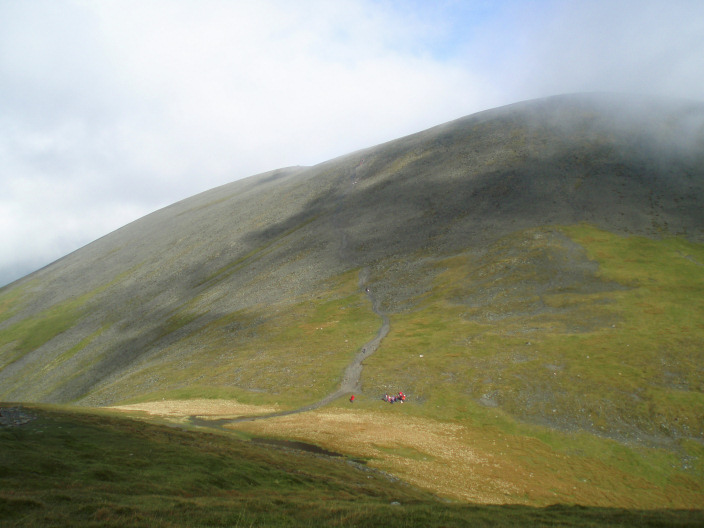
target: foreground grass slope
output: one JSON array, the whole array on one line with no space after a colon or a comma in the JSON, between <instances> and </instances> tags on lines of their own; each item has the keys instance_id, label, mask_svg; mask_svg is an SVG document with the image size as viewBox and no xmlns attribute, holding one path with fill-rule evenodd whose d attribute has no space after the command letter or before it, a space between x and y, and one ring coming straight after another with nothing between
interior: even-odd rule
<instances>
[{"instance_id":1,"label":"foreground grass slope","mask_svg":"<svg viewBox=\"0 0 704 528\"><path fill-rule=\"evenodd\" d=\"M632 511L619 509L555 506L549 508L473 506L443 502L387 475L343 458L330 458L287 449L276 449L221 435L196 433L86 412L78 413L55 409L35 408L26 409L35 419L19 427L0 427L0 521L3 526L257 526L465 526L534 526L557 525L584 526L616 525L621 526L695 526L704 522L702 510L660 510Z\"/></svg>"}]
</instances>

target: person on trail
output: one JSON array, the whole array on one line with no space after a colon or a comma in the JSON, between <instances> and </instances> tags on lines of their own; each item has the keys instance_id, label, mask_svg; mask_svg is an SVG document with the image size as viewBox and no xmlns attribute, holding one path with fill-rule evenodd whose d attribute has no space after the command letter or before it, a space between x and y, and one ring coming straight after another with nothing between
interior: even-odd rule
<instances>
[{"instance_id":1,"label":"person on trail","mask_svg":"<svg viewBox=\"0 0 704 528\"><path fill-rule=\"evenodd\" d=\"M354 403L355 397L354 395L351 395L350 400L351 403Z\"/></svg>"}]
</instances>

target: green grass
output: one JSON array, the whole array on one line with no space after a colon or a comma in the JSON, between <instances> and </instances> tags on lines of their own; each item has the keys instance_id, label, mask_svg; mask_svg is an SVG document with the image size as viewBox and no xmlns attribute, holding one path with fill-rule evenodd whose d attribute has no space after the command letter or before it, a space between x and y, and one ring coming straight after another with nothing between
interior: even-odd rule
<instances>
[{"instance_id":1,"label":"green grass","mask_svg":"<svg viewBox=\"0 0 704 528\"><path fill-rule=\"evenodd\" d=\"M63 379L58 382L55 381L51 383L47 381L49 373L53 370L60 367L63 363L68 362L83 350L106 330L109 325L106 325L86 337L69 349L60 354L52 360L47 362L41 367L33 369L22 378L21 383L41 387L45 392L50 392L55 389L64 384L69 383L87 367L89 363L84 361L81 369L77 369L71 370L72 374L68 379ZM17 388L19 382L15 382L4 387L8 391Z\"/></svg>"},{"instance_id":2,"label":"green grass","mask_svg":"<svg viewBox=\"0 0 704 528\"><path fill-rule=\"evenodd\" d=\"M42 371L48 371L56 367L60 364L71 359L72 358L106 330L110 325L104 325L103 327L89 335L74 346L69 349L58 356L44 367L43 367Z\"/></svg>"},{"instance_id":3,"label":"green grass","mask_svg":"<svg viewBox=\"0 0 704 528\"><path fill-rule=\"evenodd\" d=\"M534 254L548 251L536 244L519 257L536 262L522 267L497 260L476 262L469 257L456 257L442 261L438 266L443 268L431 295L426 296L414 311L392 316L392 330L379 353L369 359L368 385L382 384L384 379L396 381L426 398L442 386L445 393L469 394L478 399L485 394L497 393L504 409L525 417L560 414L574 420L593 416L599 428L623 419L640 428L659 427L663 421L675 431L704 436L704 424L696 418L704 412L704 321L704 268L685 256L704 262L704 247L677 239L657 241L635 237L619 237L585 226L563 230L586 247L590 256L599 260L600 268L595 280L620 284L624 287L583 293L549 288L539 293L543 309L533 309L534 296L526 284L542 284ZM482 273L492 279L490 287L499 286L503 293L482 301ZM570 327L591 320L588 328L575 330ZM462 297L480 298L478 302L463 304ZM543 403L529 402L539 395ZM424 377L412 374L423 368Z\"/></svg>"},{"instance_id":4,"label":"green grass","mask_svg":"<svg viewBox=\"0 0 704 528\"><path fill-rule=\"evenodd\" d=\"M272 448L226 436L185 431L99 414L44 408L29 409L36 419L20 427L0 428L0 523L4 526L269 526L547 526L697 526L704 522L702 510L683 511L669 510L636 511L563 505L540 508L516 506L480 506L441 502L428 494L376 472L358 468L342 459L326 458L295 451Z\"/></svg>"},{"instance_id":5,"label":"green grass","mask_svg":"<svg viewBox=\"0 0 704 528\"><path fill-rule=\"evenodd\" d=\"M0 357L0 370L20 358L27 353L41 346L73 326L83 314L85 299L81 298L69 301L56 305L34 317L21 320L0 332L0 345L4 350Z\"/></svg>"},{"instance_id":6,"label":"green grass","mask_svg":"<svg viewBox=\"0 0 704 528\"><path fill-rule=\"evenodd\" d=\"M227 314L167 348L146 367L104 390L120 392L124 402L147 401L151 399L207 397L211 394L224 394L243 403L262 404L277 403L284 407L293 407L316 401L338 388L345 368L362 346L375 335L381 324L380 318L374 314L367 298L357 288L357 270L338 277L325 289L292 305L243 310ZM150 385L150 380L159 378L158 387ZM183 354L192 347L198 352L193 354Z\"/></svg>"},{"instance_id":7,"label":"green grass","mask_svg":"<svg viewBox=\"0 0 704 528\"><path fill-rule=\"evenodd\" d=\"M83 295L53 305L44 311L22 319L0 330L0 371L26 354L44 345L71 328L81 319L86 312L88 302L96 296L114 286L142 265L138 265L116 277L111 281ZM9 319L23 304L27 303L30 289L35 282L33 281L18 288L0 293L0 322ZM64 352L51 364L54 366L69 359L84 348L107 327L107 323L102 329L86 337Z\"/></svg>"},{"instance_id":8,"label":"green grass","mask_svg":"<svg viewBox=\"0 0 704 528\"><path fill-rule=\"evenodd\" d=\"M598 260L599 268L588 277L550 283L552 277L571 267L567 246L544 229L520 233L498 242L483 258L463 254L438 261L431 272L436 276L434 288L419 299L414 309L391 316L391 331L378 351L364 362L363 392L368 395L405 390L414 405L387 410L487 428L487 436L507 435L529 446L531 437L542 443L531 459L536 468L553 467L578 479L587 474L627 496L634 481L646 487L631 493L636 504L649 504L654 487L662 497L701 495L704 476L700 444L686 438L700 438L704 408L701 386L704 308L700 302L702 246L676 239L654 240L612 235L584 225L560 229L585 248L587 258ZM324 290L291 306L236 312L225 316L167 350L149 367L106 389L123 394L125 403L163 399L230 398L249 404L275 404L293 408L318 399L338 387L339 377L354 353L377 332L380 322L357 289L357 275L352 271ZM192 357L178 356L178 352L206 341L209 346ZM576 468L559 468L560 453L571 456ZM481 296L494 287L498 293L488 300ZM159 384L150 389L149 380L159 377ZM525 457L520 449L505 456Z\"/></svg>"},{"instance_id":9,"label":"green grass","mask_svg":"<svg viewBox=\"0 0 704 528\"><path fill-rule=\"evenodd\" d=\"M157 339L162 338L188 325L202 315L197 312L179 311L169 316L161 330Z\"/></svg>"},{"instance_id":10,"label":"green grass","mask_svg":"<svg viewBox=\"0 0 704 528\"><path fill-rule=\"evenodd\" d=\"M376 353L365 361L360 407L378 408L380 394L404 389L411 405L383 407L390 413L402 413L481 428L487 438L506 440L511 446L501 456L536 470L553 472L605 494L632 497L633 504L668 504L667 497L682 497L680 504L695 504L704 491L704 453L702 449L704 308L703 246L678 239L653 240L637 237L620 237L585 225L520 232L496 243L483 255L457 255L439 260L427 271L434 279L433 288L417 299L413 309L391 316L391 330ZM275 404L292 408L318 400L336 388L344 368L356 352L379 331L380 319L372 311L368 299L358 291L357 272L350 272L293 304L261 307L226 314L165 349L140 370L102 390L121 395L123 403L163 399L224 398L252 404ZM43 344L73 324L81 306L77 301L46 312L41 318L7 327L0 335L4 359ZM549 233L557 231L583 246L586 257L600 263L597 270L570 283L573 263L566 245ZM194 305L187 303L167 321L166 332L178 331L194 319ZM380 448L385 454L415 460L427 454L404 447ZM97 336L96 332L57 357L57 361L69 361ZM94 478L121 480L119 470L96 467ZM11 311L20 299L0 298ZM266 523L259 518L247 517L243 525Z\"/></svg>"},{"instance_id":11,"label":"green grass","mask_svg":"<svg viewBox=\"0 0 704 528\"><path fill-rule=\"evenodd\" d=\"M391 316L391 330L377 354L365 361L364 391L377 394L404 389L417 405L403 410L422 416L489 426L505 433L540 438L557 453L583 453L587 459L608 461L613 467L665 488L678 481L684 490L701 492L704 474L701 470L701 450L685 440L704 438L704 277L704 246L679 239L654 240L641 237L622 237L585 225L559 229L585 248L587 257L600 263L597 273L589 279L590 289L565 281L550 282L571 264L566 247L541 229L517 234L498 242L482 258L470 255L445 258L435 266L439 273L432 291L418 302L414 310Z\"/></svg>"}]
</instances>

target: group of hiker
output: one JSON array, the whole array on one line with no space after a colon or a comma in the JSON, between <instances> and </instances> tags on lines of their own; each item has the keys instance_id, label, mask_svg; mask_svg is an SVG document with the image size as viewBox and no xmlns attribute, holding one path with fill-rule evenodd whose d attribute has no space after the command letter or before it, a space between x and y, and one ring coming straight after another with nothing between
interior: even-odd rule
<instances>
[{"instance_id":1,"label":"group of hiker","mask_svg":"<svg viewBox=\"0 0 704 528\"><path fill-rule=\"evenodd\" d=\"M406 395L401 391L399 391L397 395L393 395L385 394L383 398L383 400L389 403L395 403L397 402L402 403L406 400Z\"/></svg>"},{"instance_id":2,"label":"group of hiker","mask_svg":"<svg viewBox=\"0 0 704 528\"><path fill-rule=\"evenodd\" d=\"M395 402L401 403L405 402L406 398L405 392L399 391L397 395L393 395L385 394L382 399L389 403L397 403ZM350 403L354 403L355 399L355 395L351 395L349 399Z\"/></svg>"}]
</instances>

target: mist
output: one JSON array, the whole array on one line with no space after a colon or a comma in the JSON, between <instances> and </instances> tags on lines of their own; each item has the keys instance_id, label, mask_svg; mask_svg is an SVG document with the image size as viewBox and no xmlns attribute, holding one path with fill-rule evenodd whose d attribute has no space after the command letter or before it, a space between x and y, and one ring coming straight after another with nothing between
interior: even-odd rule
<instances>
[{"instance_id":1,"label":"mist","mask_svg":"<svg viewBox=\"0 0 704 528\"><path fill-rule=\"evenodd\" d=\"M0 285L6 284L150 212L197 193L240 178L291 165L311 165L488 108L561 93L604 91L701 100L704 83L704 3L696 1L494 2L467 1L438 3L352 0L339 2L307 1L294 4L275 0L253 3L214 1L58 1L0 2ZM701 117L683 115L669 137L695 153L701 145Z\"/></svg>"}]
</instances>

